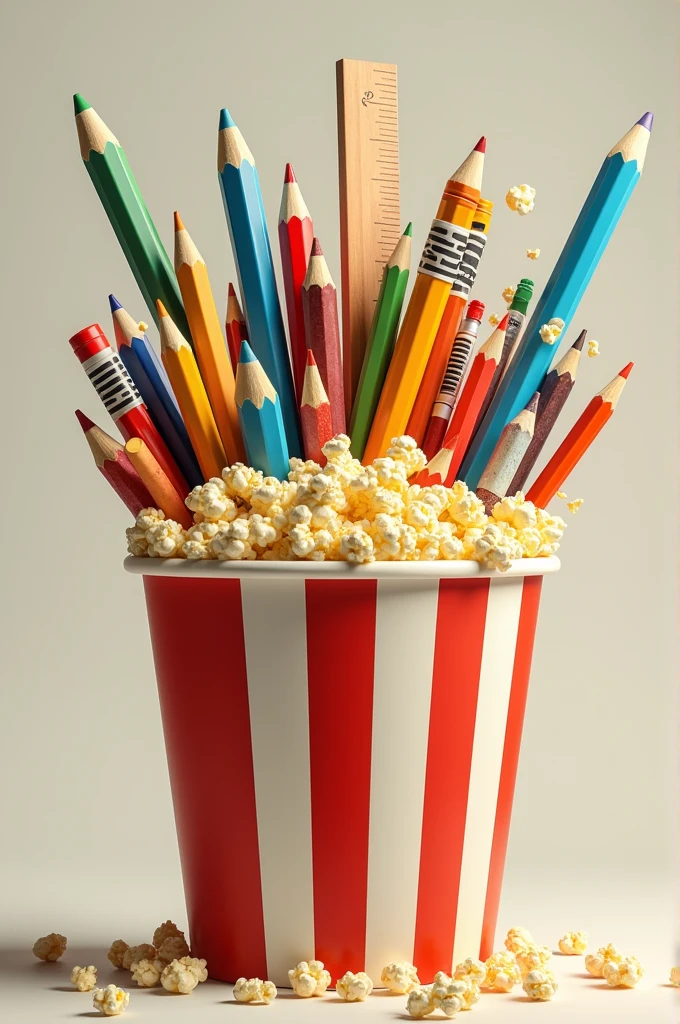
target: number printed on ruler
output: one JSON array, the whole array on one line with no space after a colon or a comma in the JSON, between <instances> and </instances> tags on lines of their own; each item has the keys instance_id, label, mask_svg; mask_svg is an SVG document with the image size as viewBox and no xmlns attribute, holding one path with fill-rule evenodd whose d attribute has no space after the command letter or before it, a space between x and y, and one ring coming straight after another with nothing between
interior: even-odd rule
<instances>
[{"instance_id":1,"label":"number printed on ruler","mask_svg":"<svg viewBox=\"0 0 680 1024\"><path fill-rule=\"evenodd\" d=\"M453 285L459 265L464 254L470 234L468 230L445 221L434 219L424 249L419 268L419 272L450 283Z\"/></svg>"},{"instance_id":2,"label":"number printed on ruler","mask_svg":"<svg viewBox=\"0 0 680 1024\"><path fill-rule=\"evenodd\" d=\"M464 253L460 261L451 290L451 294L467 298L475 281L479 265L487 239L487 235L479 231L471 230Z\"/></svg>"},{"instance_id":3,"label":"number printed on ruler","mask_svg":"<svg viewBox=\"0 0 680 1024\"><path fill-rule=\"evenodd\" d=\"M142 399L118 354L108 347L92 356L82 364L90 380L107 410L114 420L134 408L144 404Z\"/></svg>"},{"instance_id":4,"label":"number printed on ruler","mask_svg":"<svg viewBox=\"0 0 680 1024\"><path fill-rule=\"evenodd\" d=\"M372 221L379 252L377 257L376 282L378 291L383 267L391 255L400 237L399 159L398 142L398 118L396 72L384 67L373 67L374 83L371 89L365 90L361 98L361 104L366 109L369 120L367 127L372 150L373 173L371 177Z\"/></svg>"}]
</instances>

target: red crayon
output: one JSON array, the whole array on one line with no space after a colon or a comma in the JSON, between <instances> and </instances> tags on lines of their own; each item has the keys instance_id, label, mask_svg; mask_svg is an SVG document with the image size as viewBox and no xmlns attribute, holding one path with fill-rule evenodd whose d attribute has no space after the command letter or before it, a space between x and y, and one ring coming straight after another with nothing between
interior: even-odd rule
<instances>
[{"instance_id":1,"label":"red crayon","mask_svg":"<svg viewBox=\"0 0 680 1024\"><path fill-rule=\"evenodd\" d=\"M286 167L279 218L278 229L290 341L295 392L300 403L306 366L307 349L302 302L302 288L306 275L314 234L313 223L291 166L289 162Z\"/></svg>"},{"instance_id":2,"label":"red crayon","mask_svg":"<svg viewBox=\"0 0 680 1024\"><path fill-rule=\"evenodd\" d=\"M134 516L144 508L155 507L154 500L131 463L122 445L100 428L84 414L76 409L75 414L82 428L98 469Z\"/></svg>"},{"instance_id":3,"label":"red crayon","mask_svg":"<svg viewBox=\"0 0 680 1024\"><path fill-rule=\"evenodd\" d=\"M346 432L344 391L337 303L337 293L318 239L314 237L307 271L302 290L302 298L307 345L314 353L324 387L330 403L334 435Z\"/></svg>"},{"instance_id":4,"label":"red crayon","mask_svg":"<svg viewBox=\"0 0 680 1024\"><path fill-rule=\"evenodd\" d=\"M323 466L327 462L321 450L324 444L333 437L333 431L330 404L321 379L314 355L311 349L307 351L307 359L303 385L300 412L305 454L305 458L313 460Z\"/></svg>"},{"instance_id":5,"label":"red crayon","mask_svg":"<svg viewBox=\"0 0 680 1024\"><path fill-rule=\"evenodd\" d=\"M225 326L226 335L232 367L235 373L238 365L242 341L249 340L245 318L238 300L233 284L229 283L228 290L228 299Z\"/></svg>"},{"instance_id":6,"label":"red crayon","mask_svg":"<svg viewBox=\"0 0 680 1024\"><path fill-rule=\"evenodd\" d=\"M139 393L127 372L117 352L112 349L100 325L94 324L83 329L69 339L69 343L107 410L115 422L122 436L127 440L133 437L140 437L151 451L182 499L188 494L188 487L170 453L151 420Z\"/></svg>"}]
</instances>

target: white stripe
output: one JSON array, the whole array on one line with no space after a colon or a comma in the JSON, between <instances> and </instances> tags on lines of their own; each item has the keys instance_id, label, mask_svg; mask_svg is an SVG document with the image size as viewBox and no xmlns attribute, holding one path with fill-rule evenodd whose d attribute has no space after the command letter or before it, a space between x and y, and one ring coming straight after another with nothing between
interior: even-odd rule
<instances>
[{"instance_id":1,"label":"white stripe","mask_svg":"<svg viewBox=\"0 0 680 1024\"><path fill-rule=\"evenodd\" d=\"M466 958L479 955L498 794L523 588L523 579L491 579L490 585L480 675L460 882L453 961L454 965Z\"/></svg>"},{"instance_id":2,"label":"white stripe","mask_svg":"<svg viewBox=\"0 0 680 1024\"><path fill-rule=\"evenodd\" d=\"M393 960L413 960L422 820L439 581L380 580L378 587L375 654L366 949L366 971L377 985L382 968Z\"/></svg>"},{"instance_id":3,"label":"white stripe","mask_svg":"<svg viewBox=\"0 0 680 1024\"><path fill-rule=\"evenodd\" d=\"M253 756L268 979L279 985L289 985L287 971L302 959L313 958L314 950L310 773L306 641L305 580L243 580L241 584ZM233 827L238 830L238 806L232 809Z\"/></svg>"}]
</instances>

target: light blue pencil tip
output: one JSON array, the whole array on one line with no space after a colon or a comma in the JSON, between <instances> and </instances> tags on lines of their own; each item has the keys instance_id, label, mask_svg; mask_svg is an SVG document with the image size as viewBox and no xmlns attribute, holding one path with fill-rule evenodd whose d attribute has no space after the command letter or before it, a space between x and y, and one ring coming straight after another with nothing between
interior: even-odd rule
<instances>
[{"instance_id":1,"label":"light blue pencil tip","mask_svg":"<svg viewBox=\"0 0 680 1024\"><path fill-rule=\"evenodd\" d=\"M651 131L654 119L654 115L651 111L647 111L636 123L644 127L648 130Z\"/></svg>"},{"instance_id":2,"label":"light blue pencil tip","mask_svg":"<svg viewBox=\"0 0 680 1024\"><path fill-rule=\"evenodd\" d=\"M232 118L227 108L223 108L220 112L219 130L221 131L228 128L235 127L235 123Z\"/></svg>"},{"instance_id":3,"label":"light blue pencil tip","mask_svg":"<svg viewBox=\"0 0 680 1024\"><path fill-rule=\"evenodd\" d=\"M256 362L257 358L248 342L244 340L242 341L239 356L239 363L245 363Z\"/></svg>"},{"instance_id":4,"label":"light blue pencil tip","mask_svg":"<svg viewBox=\"0 0 680 1024\"><path fill-rule=\"evenodd\" d=\"M122 305L113 294L108 295L110 310L112 313L117 310L122 308Z\"/></svg>"}]
</instances>

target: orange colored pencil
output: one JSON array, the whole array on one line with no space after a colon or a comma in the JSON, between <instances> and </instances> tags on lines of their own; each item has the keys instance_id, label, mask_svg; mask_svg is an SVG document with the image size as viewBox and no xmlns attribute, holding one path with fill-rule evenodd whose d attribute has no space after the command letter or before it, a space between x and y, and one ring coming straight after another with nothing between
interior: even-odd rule
<instances>
[{"instance_id":1,"label":"orange colored pencil","mask_svg":"<svg viewBox=\"0 0 680 1024\"><path fill-rule=\"evenodd\" d=\"M314 354L310 348L307 352L307 358L301 399L300 412L305 454L306 459L311 459L323 466L327 461L321 450L324 444L334 436L330 403L322 382Z\"/></svg>"},{"instance_id":2,"label":"orange colored pencil","mask_svg":"<svg viewBox=\"0 0 680 1024\"><path fill-rule=\"evenodd\" d=\"M235 375L238 364L242 341L248 340L247 324L233 285L230 281L228 288L228 298L225 325L225 330L232 368Z\"/></svg>"},{"instance_id":3,"label":"orange colored pencil","mask_svg":"<svg viewBox=\"0 0 680 1024\"><path fill-rule=\"evenodd\" d=\"M306 274L314 235L313 222L303 198L291 164L286 165L279 217L278 230L287 313L294 384L297 397L300 403L306 369L307 348L302 301L302 288Z\"/></svg>"},{"instance_id":4,"label":"orange colored pencil","mask_svg":"<svg viewBox=\"0 0 680 1024\"><path fill-rule=\"evenodd\" d=\"M565 482L567 478L613 414L634 363L630 361L615 378L592 399L578 420L525 496L539 508L545 508Z\"/></svg>"},{"instance_id":5,"label":"orange colored pencil","mask_svg":"<svg viewBox=\"0 0 680 1024\"><path fill-rule=\"evenodd\" d=\"M122 445L98 426L80 410L76 410L75 414L83 431L98 469L135 518L141 510L153 506L153 497L131 463ZM168 479L168 485L176 497L175 488Z\"/></svg>"},{"instance_id":6,"label":"orange colored pencil","mask_svg":"<svg viewBox=\"0 0 680 1024\"><path fill-rule=\"evenodd\" d=\"M163 511L167 519L171 519L179 523L187 529L193 525L193 518L187 507L180 499L170 481L143 440L135 437L128 440L125 446L125 453L153 499L153 506Z\"/></svg>"}]
</instances>

